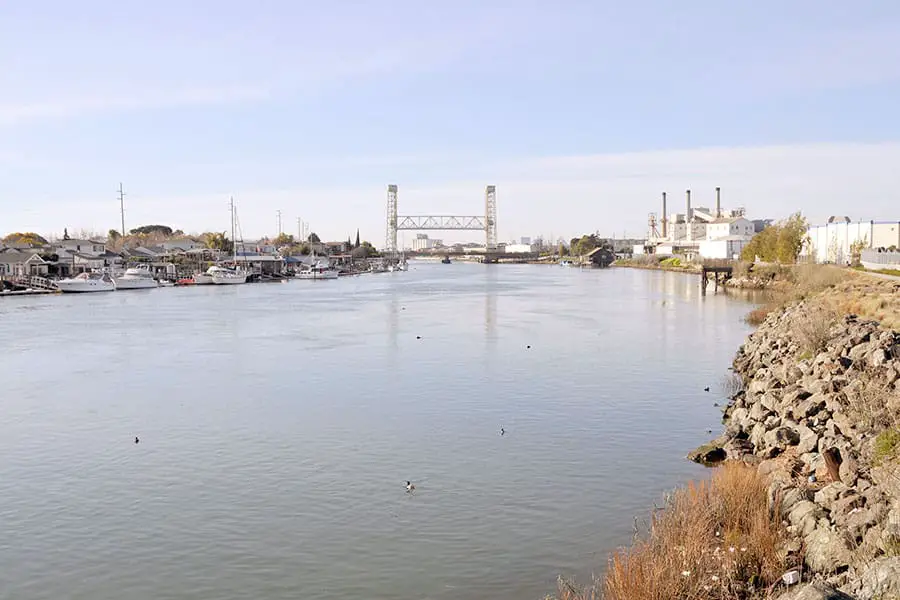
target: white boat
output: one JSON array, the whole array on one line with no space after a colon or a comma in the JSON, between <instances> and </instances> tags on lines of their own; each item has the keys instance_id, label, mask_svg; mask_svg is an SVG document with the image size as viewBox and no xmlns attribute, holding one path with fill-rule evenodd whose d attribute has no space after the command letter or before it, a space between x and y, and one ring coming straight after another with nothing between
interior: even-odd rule
<instances>
[{"instance_id":1,"label":"white boat","mask_svg":"<svg viewBox=\"0 0 900 600\"><path fill-rule=\"evenodd\" d=\"M116 290L116 283L108 273L90 272L86 272L80 274L73 278L58 281L57 285L62 292L69 293L111 292Z\"/></svg>"},{"instance_id":2,"label":"white boat","mask_svg":"<svg viewBox=\"0 0 900 600\"><path fill-rule=\"evenodd\" d=\"M222 268L220 268L212 274L213 283L217 285L229 285L242 284L246 283L248 275L244 272L239 270L233 270Z\"/></svg>"},{"instance_id":3,"label":"white boat","mask_svg":"<svg viewBox=\"0 0 900 600\"><path fill-rule=\"evenodd\" d=\"M113 277L115 284L116 290L147 289L157 288L159 285L149 268L144 266L127 269L122 277Z\"/></svg>"},{"instance_id":4,"label":"white boat","mask_svg":"<svg viewBox=\"0 0 900 600\"><path fill-rule=\"evenodd\" d=\"M211 267L208 271L204 273L195 273L192 278L195 285L210 285L214 284L213 277L210 271L211 270L218 267Z\"/></svg>"},{"instance_id":5,"label":"white boat","mask_svg":"<svg viewBox=\"0 0 900 600\"><path fill-rule=\"evenodd\" d=\"M299 271L295 276L296 278L314 280L337 279L339 276L339 272L331 266L317 262L316 264L306 269Z\"/></svg>"}]
</instances>

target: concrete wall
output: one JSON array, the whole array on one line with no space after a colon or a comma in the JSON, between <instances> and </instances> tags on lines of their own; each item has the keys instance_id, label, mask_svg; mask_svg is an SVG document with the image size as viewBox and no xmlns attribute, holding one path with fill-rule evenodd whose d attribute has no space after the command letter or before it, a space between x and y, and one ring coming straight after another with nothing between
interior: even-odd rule
<instances>
[{"instance_id":1,"label":"concrete wall","mask_svg":"<svg viewBox=\"0 0 900 600\"><path fill-rule=\"evenodd\" d=\"M873 224L872 240L871 247L876 248L884 248L895 247L900 248L900 222L877 222Z\"/></svg>"},{"instance_id":2,"label":"concrete wall","mask_svg":"<svg viewBox=\"0 0 900 600\"><path fill-rule=\"evenodd\" d=\"M810 227L808 233L812 247L805 249L804 254L812 256L817 263L848 264L851 258L851 245L858 241L864 241L866 247L871 247L871 242L873 238L873 221L848 223L842 222Z\"/></svg>"},{"instance_id":3,"label":"concrete wall","mask_svg":"<svg viewBox=\"0 0 900 600\"><path fill-rule=\"evenodd\" d=\"M743 249L749 242L749 240L710 240L700 242L699 253L702 258L717 259L733 259L740 256Z\"/></svg>"}]
</instances>

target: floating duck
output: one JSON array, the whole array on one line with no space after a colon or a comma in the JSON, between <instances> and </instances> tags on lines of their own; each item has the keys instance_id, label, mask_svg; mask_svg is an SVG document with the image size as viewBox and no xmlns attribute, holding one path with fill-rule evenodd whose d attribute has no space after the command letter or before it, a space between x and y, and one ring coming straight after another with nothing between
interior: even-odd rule
<instances>
[{"instance_id":1,"label":"floating duck","mask_svg":"<svg viewBox=\"0 0 900 600\"><path fill-rule=\"evenodd\" d=\"M136 436L134 440L134 443L137 444L140 442L139 438Z\"/></svg>"},{"instance_id":2,"label":"floating duck","mask_svg":"<svg viewBox=\"0 0 900 600\"><path fill-rule=\"evenodd\" d=\"M406 484L406 488L407 492L412 492L414 489L415 491L415 485L413 484L409 481L407 481Z\"/></svg>"}]
</instances>

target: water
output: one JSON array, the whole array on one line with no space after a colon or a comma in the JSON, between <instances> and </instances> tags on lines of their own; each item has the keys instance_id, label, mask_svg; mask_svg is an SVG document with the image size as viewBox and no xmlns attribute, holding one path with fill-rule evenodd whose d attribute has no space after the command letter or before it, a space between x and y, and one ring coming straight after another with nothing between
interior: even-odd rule
<instances>
[{"instance_id":1,"label":"water","mask_svg":"<svg viewBox=\"0 0 900 600\"><path fill-rule=\"evenodd\" d=\"M0 302L0 599L211 599L535 599L552 590L558 573L584 580L603 570L607 552L629 542L634 516L645 517L664 491L704 472L682 458L719 426L717 385L747 330L740 320L750 305L722 295L701 296L695 276L622 269L591 271L553 267L418 264L408 273L308 282L5 299ZM418 485L414 495L404 492L407 478Z\"/></svg>"}]
</instances>

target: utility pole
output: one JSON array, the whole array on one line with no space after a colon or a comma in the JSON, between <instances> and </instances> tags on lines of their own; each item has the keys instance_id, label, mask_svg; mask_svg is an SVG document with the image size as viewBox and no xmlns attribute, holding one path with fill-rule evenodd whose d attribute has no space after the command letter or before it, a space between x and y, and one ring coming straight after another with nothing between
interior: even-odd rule
<instances>
[{"instance_id":1,"label":"utility pole","mask_svg":"<svg viewBox=\"0 0 900 600\"><path fill-rule=\"evenodd\" d=\"M302 233L303 235L302 226L302 222L301 218L297 217L298 237L298 243L302 241Z\"/></svg>"},{"instance_id":2,"label":"utility pole","mask_svg":"<svg viewBox=\"0 0 900 600\"><path fill-rule=\"evenodd\" d=\"M119 190L120 209L121 217L121 228L122 236L125 237L126 233L125 229L124 212L124 196L123 185L120 181Z\"/></svg>"}]
</instances>

